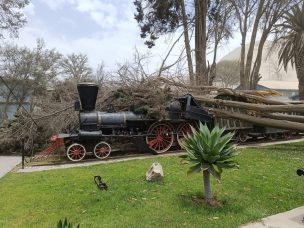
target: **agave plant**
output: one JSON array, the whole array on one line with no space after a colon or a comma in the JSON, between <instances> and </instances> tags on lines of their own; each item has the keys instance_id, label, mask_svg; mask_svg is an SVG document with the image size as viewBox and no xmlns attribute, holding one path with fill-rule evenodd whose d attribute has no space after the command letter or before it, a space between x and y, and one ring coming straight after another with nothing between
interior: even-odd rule
<instances>
[{"instance_id":1,"label":"agave plant","mask_svg":"<svg viewBox=\"0 0 304 228\"><path fill-rule=\"evenodd\" d=\"M182 148L186 150L187 154L182 156L183 161L187 161L187 163L191 165L188 171L188 174L199 172L203 172L203 180L205 196L205 200L209 205L213 200L213 195L211 189L210 178L210 174L215 177L216 181L220 181L221 177L222 170L225 168L237 168L239 167L238 163L230 159L238 155L235 146L230 142L234 134L230 133L224 134L225 129L221 129L217 126L212 129L211 133L207 125L200 124L197 130L192 127L192 134L188 134L185 138L181 143Z\"/></svg>"},{"instance_id":2,"label":"agave plant","mask_svg":"<svg viewBox=\"0 0 304 228\"><path fill-rule=\"evenodd\" d=\"M61 218L57 224L57 228L73 228L73 227L72 223L68 222L67 218L66 217L64 221L61 220ZM81 226L78 224L77 227L78 228Z\"/></svg>"}]
</instances>

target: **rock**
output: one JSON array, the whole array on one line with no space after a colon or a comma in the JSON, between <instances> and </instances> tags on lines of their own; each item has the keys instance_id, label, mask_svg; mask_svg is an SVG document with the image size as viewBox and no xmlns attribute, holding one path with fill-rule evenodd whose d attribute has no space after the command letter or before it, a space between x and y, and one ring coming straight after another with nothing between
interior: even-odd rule
<instances>
[{"instance_id":1,"label":"rock","mask_svg":"<svg viewBox=\"0 0 304 228\"><path fill-rule=\"evenodd\" d=\"M153 163L151 167L147 173L146 174L146 180L149 181L159 181L163 179L164 175L163 170L161 164L157 163Z\"/></svg>"}]
</instances>

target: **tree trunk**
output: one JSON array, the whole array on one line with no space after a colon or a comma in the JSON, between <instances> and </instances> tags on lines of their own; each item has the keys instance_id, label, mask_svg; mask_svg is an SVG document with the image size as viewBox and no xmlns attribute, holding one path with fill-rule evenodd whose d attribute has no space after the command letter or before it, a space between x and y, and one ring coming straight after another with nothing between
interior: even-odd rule
<instances>
[{"instance_id":1,"label":"tree trunk","mask_svg":"<svg viewBox=\"0 0 304 228\"><path fill-rule=\"evenodd\" d=\"M287 121L285 120L276 120L267 118L257 117L241 113L222 110L223 109L210 109L209 111L213 113L217 116L222 118L233 119L237 119L242 121L251 123L255 125L271 127L280 129L293 130L303 132L304 130L304 125L303 123Z\"/></svg>"},{"instance_id":2,"label":"tree trunk","mask_svg":"<svg viewBox=\"0 0 304 228\"><path fill-rule=\"evenodd\" d=\"M300 113L304 113L304 104L292 105L294 104L286 105L265 105L252 103L248 103L235 101L228 100L216 99L209 98L205 96L197 96L193 97L198 101L201 102L214 105L231 107L237 108L245 110L251 110L255 111L268 113L271 112L284 112L288 113L293 112Z\"/></svg>"},{"instance_id":3,"label":"tree trunk","mask_svg":"<svg viewBox=\"0 0 304 228\"><path fill-rule=\"evenodd\" d=\"M218 90L219 95L226 95L236 97L234 98L244 99L249 100L247 99L254 101L250 103L253 103L255 102L258 103L273 105L288 105L291 103L280 101L268 99L264 97L247 93L243 92L239 92L231 89L225 89L227 88Z\"/></svg>"},{"instance_id":4,"label":"tree trunk","mask_svg":"<svg viewBox=\"0 0 304 228\"><path fill-rule=\"evenodd\" d=\"M4 107L3 112L3 119L6 119L4 120L8 119L8 108L10 104L10 99L12 95L11 91L9 91L9 93L6 98Z\"/></svg>"},{"instance_id":5,"label":"tree trunk","mask_svg":"<svg viewBox=\"0 0 304 228\"><path fill-rule=\"evenodd\" d=\"M245 10L242 16L239 10L237 5L235 6L238 13L237 14L238 16L240 32L242 37L241 42L241 46L240 65L240 89L243 90L248 89L247 86L247 81L245 77L245 57L246 41L248 26L248 22L250 14L249 11L249 5L250 1L248 0L246 0L245 3Z\"/></svg>"},{"instance_id":6,"label":"tree trunk","mask_svg":"<svg viewBox=\"0 0 304 228\"><path fill-rule=\"evenodd\" d=\"M207 4L207 0L195 0L195 42L196 64L196 84L199 85L208 85L208 77L206 63L206 26L207 8L208 8Z\"/></svg>"},{"instance_id":7,"label":"tree trunk","mask_svg":"<svg viewBox=\"0 0 304 228\"><path fill-rule=\"evenodd\" d=\"M263 113L263 116L268 117L272 119L281 120L285 120L289 121L294 122L304 123L304 116L296 115L279 114L275 113Z\"/></svg>"},{"instance_id":8,"label":"tree trunk","mask_svg":"<svg viewBox=\"0 0 304 228\"><path fill-rule=\"evenodd\" d=\"M296 69L297 77L299 81L299 100L304 100L304 51L302 51L296 56L295 57L295 65Z\"/></svg>"},{"instance_id":9,"label":"tree trunk","mask_svg":"<svg viewBox=\"0 0 304 228\"><path fill-rule=\"evenodd\" d=\"M217 56L218 42L217 37L215 37L214 52L212 66L211 64L210 70L209 85L212 86L213 84L214 79L215 81L216 75L216 60Z\"/></svg>"},{"instance_id":10,"label":"tree trunk","mask_svg":"<svg viewBox=\"0 0 304 228\"><path fill-rule=\"evenodd\" d=\"M241 49L240 64L240 89L243 90L248 89L247 86L247 81L245 77L245 54L246 38L246 34L242 33Z\"/></svg>"},{"instance_id":11,"label":"tree trunk","mask_svg":"<svg viewBox=\"0 0 304 228\"><path fill-rule=\"evenodd\" d=\"M203 173L203 180L205 196L205 201L207 204L211 203L211 202L213 199L213 195L211 190L210 175L209 171L208 170L204 170Z\"/></svg>"},{"instance_id":12,"label":"tree trunk","mask_svg":"<svg viewBox=\"0 0 304 228\"><path fill-rule=\"evenodd\" d=\"M261 0L258 7L254 23L251 36L250 42L247 54L246 64L245 69L245 79L247 80L246 89L250 87L250 83L249 81L251 73L252 67L253 54L258 28L260 22L260 18L262 17L263 12L264 0ZM255 87L254 89L256 89Z\"/></svg>"},{"instance_id":13,"label":"tree trunk","mask_svg":"<svg viewBox=\"0 0 304 228\"><path fill-rule=\"evenodd\" d=\"M209 81L209 85L212 86L214 81L216 77L216 62L212 63L212 64L210 68L210 71L209 76L210 74ZM227 87L227 85L224 86Z\"/></svg>"},{"instance_id":14,"label":"tree trunk","mask_svg":"<svg viewBox=\"0 0 304 228\"><path fill-rule=\"evenodd\" d=\"M250 89L255 90L257 86L259 79L260 81L259 72L261 65L263 54L263 50L265 42L266 42L267 36L269 32L264 30L258 46L258 50L254 66L252 70L252 72L250 78Z\"/></svg>"},{"instance_id":15,"label":"tree trunk","mask_svg":"<svg viewBox=\"0 0 304 228\"><path fill-rule=\"evenodd\" d=\"M182 0L180 1L182 13L182 17L184 32L184 39L186 52L188 67L190 83L191 85L195 85L195 79L194 75L192 58L191 51L190 41L188 31L189 33L188 24L188 18L185 9L185 5L184 0Z\"/></svg>"}]
</instances>

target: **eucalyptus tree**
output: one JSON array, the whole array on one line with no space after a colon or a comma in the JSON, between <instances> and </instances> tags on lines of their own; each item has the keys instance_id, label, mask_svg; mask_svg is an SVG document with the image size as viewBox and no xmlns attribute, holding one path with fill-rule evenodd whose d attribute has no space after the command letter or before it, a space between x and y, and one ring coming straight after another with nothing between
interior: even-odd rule
<instances>
[{"instance_id":1,"label":"eucalyptus tree","mask_svg":"<svg viewBox=\"0 0 304 228\"><path fill-rule=\"evenodd\" d=\"M141 32L140 36L146 40L145 44L150 48L154 46L156 41L160 36L178 31L182 31L184 38L186 54L190 79L191 84L204 85L208 85L212 82L209 79L209 73L210 69L207 65L207 57L208 39L214 39L217 45L223 38L223 31L222 26L218 26L217 29L213 29L213 34L220 33L214 36L212 35L208 36L208 32L211 27L207 25L218 25L225 21L222 16L223 9L229 10L229 7L223 7L227 1L221 0L215 0L211 1L205 0L191 0L187 1L181 0L135 0L136 11L135 18L139 25ZM192 51L190 43L191 43L192 34L194 34L194 42L195 46L194 50L195 54L195 64L192 60ZM217 48L215 48L214 52L217 52ZM221 6L221 10L217 9Z\"/></svg>"},{"instance_id":2,"label":"eucalyptus tree","mask_svg":"<svg viewBox=\"0 0 304 228\"><path fill-rule=\"evenodd\" d=\"M242 89L255 89L259 79L259 72L261 64L264 46L271 33L275 31L276 25L280 20L285 12L288 12L293 6L298 4L301 0L292 0L290 1L282 0L229 0L234 7L235 16L238 23L237 26L241 35L241 44L240 67L240 85ZM258 43L257 54L254 57L254 50L257 43ZM245 50L248 37L249 39L249 44L247 50ZM257 39L259 32L261 35L259 42L257 42ZM251 32L250 38L249 36L249 32Z\"/></svg>"},{"instance_id":3,"label":"eucalyptus tree","mask_svg":"<svg viewBox=\"0 0 304 228\"><path fill-rule=\"evenodd\" d=\"M209 13L208 20L208 27L207 36L208 48L212 54L212 62L210 66L208 62L209 74L209 85L212 85L214 81L217 76L217 58L218 50L221 46L225 44L225 41L228 41L232 37L235 30L235 19L233 5L228 1L215 1L212 7L212 9Z\"/></svg>"}]
</instances>

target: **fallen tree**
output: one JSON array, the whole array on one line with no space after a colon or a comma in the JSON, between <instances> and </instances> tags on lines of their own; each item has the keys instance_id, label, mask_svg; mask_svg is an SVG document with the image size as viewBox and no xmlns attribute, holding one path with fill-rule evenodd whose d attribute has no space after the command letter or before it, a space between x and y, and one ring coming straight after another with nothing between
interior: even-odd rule
<instances>
[{"instance_id":1,"label":"fallen tree","mask_svg":"<svg viewBox=\"0 0 304 228\"><path fill-rule=\"evenodd\" d=\"M195 99L201 102L206 104L222 106L231 107L242 109L249 110L264 112L284 112L288 113L291 112L304 113L304 104L299 104L295 105L291 104L281 105L283 104L277 105L267 105L263 104L249 103L236 101L228 100L216 99L203 96L195 96Z\"/></svg>"},{"instance_id":2,"label":"fallen tree","mask_svg":"<svg viewBox=\"0 0 304 228\"><path fill-rule=\"evenodd\" d=\"M258 117L250 115L237 112L226 111L221 109L217 109L211 108L208 110L212 113L217 116L221 116L223 118L227 118L236 119L254 124L256 125L276 128L289 130L293 130L297 131L304 132L304 123L295 122L286 120L278 120L267 118L262 117Z\"/></svg>"}]
</instances>

